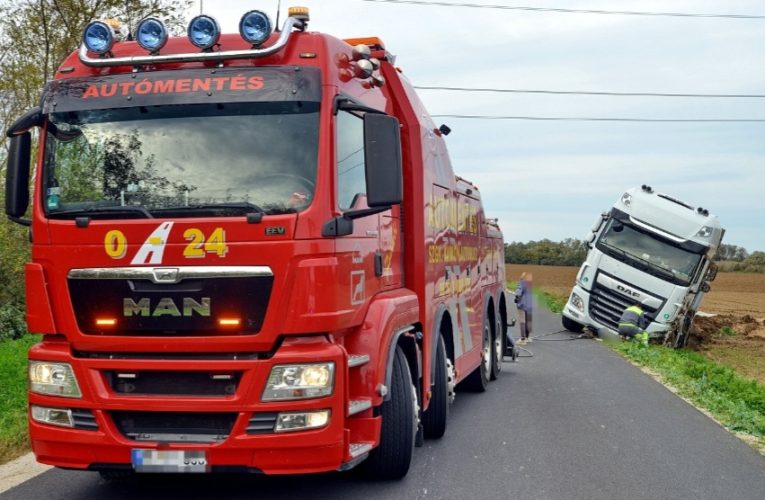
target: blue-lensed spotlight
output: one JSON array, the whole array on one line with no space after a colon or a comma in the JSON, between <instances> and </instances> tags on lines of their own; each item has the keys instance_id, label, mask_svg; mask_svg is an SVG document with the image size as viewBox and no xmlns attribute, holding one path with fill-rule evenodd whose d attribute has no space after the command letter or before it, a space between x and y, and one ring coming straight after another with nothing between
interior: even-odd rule
<instances>
[{"instance_id":1,"label":"blue-lensed spotlight","mask_svg":"<svg viewBox=\"0 0 765 500\"><path fill-rule=\"evenodd\" d=\"M244 40L256 46L260 45L266 41L270 35L272 30L271 21L265 13L257 10L253 10L246 13L241 19L239 25L239 30L241 35Z\"/></svg>"},{"instance_id":2,"label":"blue-lensed spotlight","mask_svg":"<svg viewBox=\"0 0 765 500\"><path fill-rule=\"evenodd\" d=\"M162 22L155 18L146 18L139 23L136 30L136 40L139 45L146 50L152 53L158 52L166 43L168 38L168 31Z\"/></svg>"},{"instance_id":3,"label":"blue-lensed spotlight","mask_svg":"<svg viewBox=\"0 0 765 500\"><path fill-rule=\"evenodd\" d=\"M108 53L114 45L115 39L115 35L113 29L108 25L101 21L93 21L87 25L83 35L83 42L88 50L96 54L102 55Z\"/></svg>"},{"instance_id":4,"label":"blue-lensed spotlight","mask_svg":"<svg viewBox=\"0 0 765 500\"><path fill-rule=\"evenodd\" d=\"M188 36L191 43L203 50L206 50L214 46L219 40L221 31L219 25L215 19L210 16L204 15L199 15L191 20L188 27Z\"/></svg>"}]
</instances>

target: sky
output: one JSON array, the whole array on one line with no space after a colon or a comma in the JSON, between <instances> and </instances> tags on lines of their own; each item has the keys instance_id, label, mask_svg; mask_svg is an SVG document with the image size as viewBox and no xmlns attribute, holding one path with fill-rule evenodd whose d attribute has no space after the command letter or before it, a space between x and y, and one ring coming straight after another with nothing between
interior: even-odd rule
<instances>
[{"instance_id":1,"label":"sky","mask_svg":"<svg viewBox=\"0 0 765 500\"><path fill-rule=\"evenodd\" d=\"M765 19L732 19L586 14L433 6L348 0L282 1L282 23L289 5L308 5L311 15L309 30L325 32L341 38L379 35L413 85L576 91L733 94L765 94ZM600 212L609 208L626 189L644 184L716 214L727 231L724 242L743 246L750 251L765 249L765 122L735 123L674 123L496 120L433 118L453 129L447 141L455 172L479 185L487 217L498 217L506 242L544 239L584 238ZM678 98L489 93L419 90L419 94L432 115L455 115L666 118L765 118L765 98ZM463 3L557 8L765 15L765 4L760 0L544 0L472 0ZM206 0L202 9L219 20L224 32L237 32L240 15L255 7L276 18L277 0Z\"/></svg>"}]
</instances>

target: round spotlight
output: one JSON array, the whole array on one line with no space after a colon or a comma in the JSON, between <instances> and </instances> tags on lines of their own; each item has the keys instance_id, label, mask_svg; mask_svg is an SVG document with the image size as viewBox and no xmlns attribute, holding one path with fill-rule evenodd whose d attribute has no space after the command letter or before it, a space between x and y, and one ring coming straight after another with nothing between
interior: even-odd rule
<instances>
[{"instance_id":1,"label":"round spotlight","mask_svg":"<svg viewBox=\"0 0 765 500\"><path fill-rule=\"evenodd\" d=\"M188 27L188 36L191 43L203 50L211 49L218 41L221 33L219 24L215 19L210 16L204 15L199 15L191 20Z\"/></svg>"},{"instance_id":2,"label":"round spotlight","mask_svg":"<svg viewBox=\"0 0 765 500\"><path fill-rule=\"evenodd\" d=\"M115 39L115 34L112 28L107 24L101 21L94 21L87 25L83 35L83 42L88 50L96 54L102 55L108 53L114 45Z\"/></svg>"},{"instance_id":3,"label":"round spotlight","mask_svg":"<svg viewBox=\"0 0 765 500\"><path fill-rule=\"evenodd\" d=\"M253 10L246 13L241 19L239 25L239 30L241 35L244 40L256 46L260 45L266 41L270 35L272 30L271 21L265 13L257 10Z\"/></svg>"},{"instance_id":4,"label":"round spotlight","mask_svg":"<svg viewBox=\"0 0 765 500\"><path fill-rule=\"evenodd\" d=\"M136 31L136 40L139 45L146 50L152 53L158 52L166 43L168 39L168 31L162 22L155 18L150 18L143 19L138 25Z\"/></svg>"}]
</instances>

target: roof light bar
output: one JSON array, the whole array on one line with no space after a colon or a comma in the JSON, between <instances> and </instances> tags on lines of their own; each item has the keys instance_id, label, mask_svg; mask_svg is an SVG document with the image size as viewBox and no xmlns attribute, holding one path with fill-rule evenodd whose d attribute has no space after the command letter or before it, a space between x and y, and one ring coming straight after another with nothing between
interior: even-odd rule
<instances>
[{"instance_id":1,"label":"roof light bar","mask_svg":"<svg viewBox=\"0 0 765 500\"><path fill-rule=\"evenodd\" d=\"M294 28L301 31L305 29L306 23L302 20L295 17L289 17L284 23L278 39L271 45L267 47L242 50L211 52L174 54L103 58L93 58L88 55L89 48L83 43L78 54L80 61L84 64L91 67L136 66L151 64L194 62L214 61L218 62L228 60L266 57L277 52L286 46Z\"/></svg>"}]
</instances>

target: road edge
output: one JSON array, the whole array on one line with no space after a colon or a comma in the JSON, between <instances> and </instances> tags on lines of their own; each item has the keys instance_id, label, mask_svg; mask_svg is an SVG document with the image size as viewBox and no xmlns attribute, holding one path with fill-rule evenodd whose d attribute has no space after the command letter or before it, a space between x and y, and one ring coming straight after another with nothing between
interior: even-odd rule
<instances>
[{"instance_id":1,"label":"road edge","mask_svg":"<svg viewBox=\"0 0 765 500\"><path fill-rule=\"evenodd\" d=\"M43 473L52 468L52 466L41 464L37 462L33 453L29 453L7 463L0 465L0 494L4 493L12 488L25 482L34 477Z\"/></svg>"}]
</instances>

